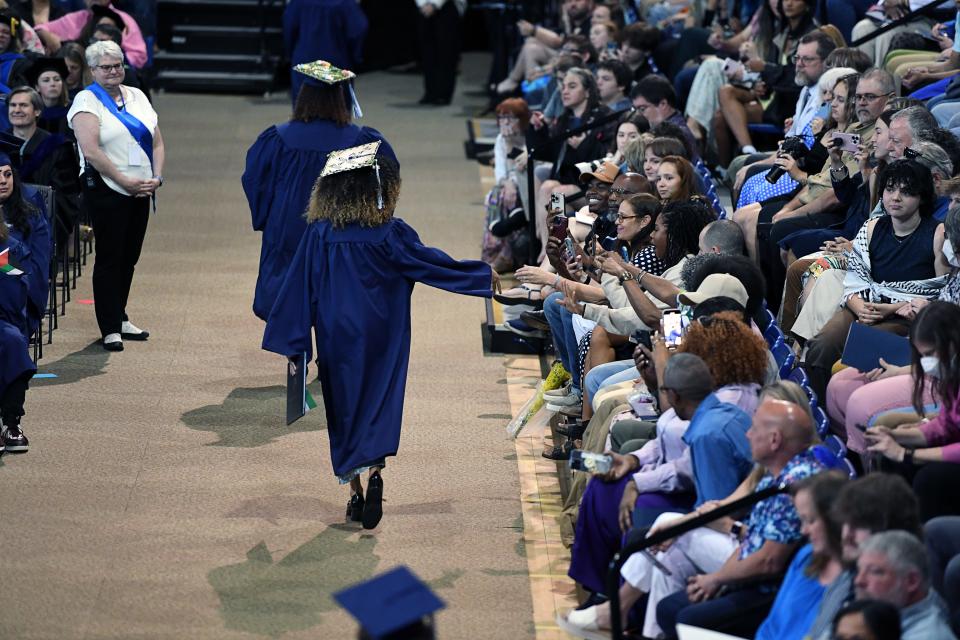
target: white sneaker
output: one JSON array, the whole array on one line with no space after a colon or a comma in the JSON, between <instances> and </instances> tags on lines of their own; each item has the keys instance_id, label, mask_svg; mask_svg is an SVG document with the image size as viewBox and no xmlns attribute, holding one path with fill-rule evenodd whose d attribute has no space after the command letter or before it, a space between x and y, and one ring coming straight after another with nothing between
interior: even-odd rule
<instances>
[{"instance_id":1,"label":"white sneaker","mask_svg":"<svg viewBox=\"0 0 960 640\"><path fill-rule=\"evenodd\" d=\"M565 396L559 397L552 396L544 398L547 403L547 408L552 411L559 411L566 408L576 406L582 404L582 397L580 393L575 392L571 389Z\"/></svg>"},{"instance_id":2,"label":"white sneaker","mask_svg":"<svg viewBox=\"0 0 960 640\"><path fill-rule=\"evenodd\" d=\"M593 606L582 610L572 610L566 616L558 615L556 621L559 627L571 635L581 638L585 638L589 640L609 640L610 636L610 630L602 631L597 622L597 606Z\"/></svg>"},{"instance_id":3,"label":"white sneaker","mask_svg":"<svg viewBox=\"0 0 960 640\"><path fill-rule=\"evenodd\" d=\"M123 351L123 343L121 334L115 333L107 334L103 339L103 348L109 351Z\"/></svg>"},{"instance_id":4,"label":"white sneaker","mask_svg":"<svg viewBox=\"0 0 960 640\"><path fill-rule=\"evenodd\" d=\"M571 387L571 383L569 382L560 388L549 390L543 392L545 399L556 398L561 398L567 395L570 391Z\"/></svg>"},{"instance_id":5,"label":"white sneaker","mask_svg":"<svg viewBox=\"0 0 960 640\"><path fill-rule=\"evenodd\" d=\"M137 340L145 340L150 336L149 332L139 328L129 321L123 321L121 327L121 334L124 339Z\"/></svg>"}]
</instances>

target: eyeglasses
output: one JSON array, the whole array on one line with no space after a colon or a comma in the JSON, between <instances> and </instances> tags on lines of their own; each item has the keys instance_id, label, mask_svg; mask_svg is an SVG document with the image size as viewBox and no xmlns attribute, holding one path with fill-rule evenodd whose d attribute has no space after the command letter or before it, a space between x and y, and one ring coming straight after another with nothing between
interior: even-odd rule
<instances>
[{"instance_id":1,"label":"eyeglasses","mask_svg":"<svg viewBox=\"0 0 960 640\"><path fill-rule=\"evenodd\" d=\"M96 67L106 72L115 71L119 71L123 69L123 63L116 63L118 64L104 65L96 65Z\"/></svg>"},{"instance_id":2,"label":"eyeglasses","mask_svg":"<svg viewBox=\"0 0 960 640\"><path fill-rule=\"evenodd\" d=\"M908 147L907 146L904 150L903 154L906 159L914 159L919 158L921 154L915 150Z\"/></svg>"},{"instance_id":3,"label":"eyeglasses","mask_svg":"<svg viewBox=\"0 0 960 640\"><path fill-rule=\"evenodd\" d=\"M806 56L792 55L791 60L794 64L801 63L805 66L810 65L822 59L818 56Z\"/></svg>"},{"instance_id":4,"label":"eyeglasses","mask_svg":"<svg viewBox=\"0 0 960 640\"><path fill-rule=\"evenodd\" d=\"M633 219L641 217L636 215L630 216L626 216L619 214L615 217L617 222L621 222L626 220Z\"/></svg>"},{"instance_id":5,"label":"eyeglasses","mask_svg":"<svg viewBox=\"0 0 960 640\"><path fill-rule=\"evenodd\" d=\"M633 195L638 192L633 190L622 188L613 188L609 190L611 194L626 195Z\"/></svg>"},{"instance_id":6,"label":"eyeglasses","mask_svg":"<svg viewBox=\"0 0 960 640\"><path fill-rule=\"evenodd\" d=\"M878 95L869 93L867 94L855 94L855 100L858 102L872 102L884 97L891 95L891 91L887 93Z\"/></svg>"}]
</instances>

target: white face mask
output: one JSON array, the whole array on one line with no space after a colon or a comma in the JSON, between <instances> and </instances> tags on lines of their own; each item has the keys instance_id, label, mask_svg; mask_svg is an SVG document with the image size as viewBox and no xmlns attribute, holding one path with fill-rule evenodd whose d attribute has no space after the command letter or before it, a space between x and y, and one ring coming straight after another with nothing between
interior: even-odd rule
<instances>
[{"instance_id":1,"label":"white face mask","mask_svg":"<svg viewBox=\"0 0 960 640\"><path fill-rule=\"evenodd\" d=\"M923 356L920 360L921 367L926 375L933 377L939 377L939 359L935 356Z\"/></svg>"},{"instance_id":2,"label":"white face mask","mask_svg":"<svg viewBox=\"0 0 960 640\"><path fill-rule=\"evenodd\" d=\"M943 253L944 257L951 266L956 267L960 267L960 260L956 254L952 245L952 241L949 239L945 239L943 246Z\"/></svg>"}]
</instances>

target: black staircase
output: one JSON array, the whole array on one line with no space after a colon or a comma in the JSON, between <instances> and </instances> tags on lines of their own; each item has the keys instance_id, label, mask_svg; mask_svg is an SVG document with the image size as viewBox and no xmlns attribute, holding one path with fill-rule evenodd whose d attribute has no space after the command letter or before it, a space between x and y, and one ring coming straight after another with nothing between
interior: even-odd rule
<instances>
[{"instance_id":1,"label":"black staircase","mask_svg":"<svg viewBox=\"0 0 960 640\"><path fill-rule=\"evenodd\" d=\"M283 50L282 25L283 0L158 0L158 52L154 59L154 87L172 91L216 91L261 94L280 88L289 76L282 69Z\"/></svg>"}]
</instances>

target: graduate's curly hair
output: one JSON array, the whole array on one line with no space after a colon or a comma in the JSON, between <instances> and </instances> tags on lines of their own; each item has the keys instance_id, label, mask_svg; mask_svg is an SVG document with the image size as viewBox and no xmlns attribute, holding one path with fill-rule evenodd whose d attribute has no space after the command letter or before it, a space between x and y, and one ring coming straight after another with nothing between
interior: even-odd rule
<instances>
[{"instance_id":1,"label":"graduate's curly hair","mask_svg":"<svg viewBox=\"0 0 960 640\"><path fill-rule=\"evenodd\" d=\"M305 216L308 223L320 220L329 220L336 229L355 223L368 227L376 227L384 224L392 218L398 200L401 182L398 164L390 157L380 154L376 157L379 169L383 207L379 209L377 200L378 184L376 173L373 167L347 171L318 178L313 188Z\"/></svg>"},{"instance_id":2,"label":"graduate's curly hair","mask_svg":"<svg viewBox=\"0 0 960 640\"><path fill-rule=\"evenodd\" d=\"M677 351L694 354L702 358L709 368L718 387L733 384L764 383L768 362L766 344L762 338L756 334L744 323L742 314L730 311L702 318L690 324L684 336L683 342Z\"/></svg>"}]
</instances>

